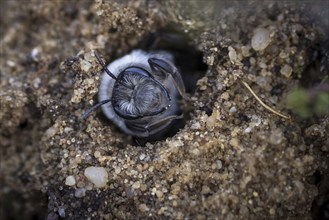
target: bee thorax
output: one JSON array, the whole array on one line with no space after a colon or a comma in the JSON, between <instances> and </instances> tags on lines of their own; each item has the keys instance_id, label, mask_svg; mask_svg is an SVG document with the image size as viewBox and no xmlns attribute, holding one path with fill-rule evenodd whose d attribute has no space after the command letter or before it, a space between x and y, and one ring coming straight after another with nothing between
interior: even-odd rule
<instances>
[{"instance_id":1,"label":"bee thorax","mask_svg":"<svg viewBox=\"0 0 329 220\"><path fill-rule=\"evenodd\" d=\"M152 112L154 112L162 108L167 105L167 99L161 90L158 86L153 84L154 83L150 83L145 85L141 85L136 88L136 92L134 98L133 96L134 103L136 107L142 115L143 114L148 114Z\"/></svg>"}]
</instances>

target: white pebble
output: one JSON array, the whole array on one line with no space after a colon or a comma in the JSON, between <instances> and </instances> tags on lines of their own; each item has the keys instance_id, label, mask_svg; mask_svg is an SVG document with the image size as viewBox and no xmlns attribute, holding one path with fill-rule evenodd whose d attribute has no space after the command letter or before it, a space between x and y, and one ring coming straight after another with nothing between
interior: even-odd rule
<instances>
[{"instance_id":1,"label":"white pebble","mask_svg":"<svg viewBox=\"0 0 329 220\"><path fill-rule=\"evenodd\" d=\"M230 113L234 113L238 111L237 110L236 107L232 106L234 107L231 107L229 111Z\"/></svg>"},{"instance_id":2,"label":"white pebble","mask_svg":"<svg viewBox=\"0 0 329 220\"><path fill-rule=\"evenodd\" d=\"M39 88L41 83L41 79L39 78L35 78L33 82L33 86L36 90L37 89Z\"/></svg>"},{"instance_id":3,"label":"white pebble","mask_svg":"<svg viewBox=\"0 0 329 220\"><path fill-rule=\"evenodd\" d=\"M84 72L88 72L92 65L90 65L92 64L84 60L83 60L80 62L81 66L81 67Z\"/></svg>"},{"instance_id":4,"label":"white pebble","mask_svg":"<svg viewBox=\"0 0 329 220\"><path fill-rule=\"evenodd\" d=\"M65 181L65 185L72 186L76 184L76 181L74 176L70 175L71 176L67 176Z\"/></svg>"},{"instance_id":5,"label":"white pebble","mask_svg":"<svg viewBox=\"0 0 329 220\"><path fill-rule=\"evenodd\" d=\"M247 127L244 131L246 133L250 133L252 129L251 127Z\"/></svg>"},{"instance_id":6,"label":"white pebble","mask_svg":"<svg viewBox=\"0 0 329 220\"><path fill-rule=\"evenodd\" d=\"M212 66L214 63L214 56L208 56L206 60L206 63L210 66Z\"/></svg>"},{"instance_id":7,"label":"white pebble","mask_svg":"<svg viewBox=\"0 0 329 220\"><path fill-rule=\"evenodd\" d=\"M229 46L228 48L229 52L228 54L230 59L231 63L234 64L237 62L237 54L234 48L233 48Z\"/></svg>"},{"instance_id":8,"label":"white pebble","mask_svg":"<svg viewBox=\"0 0 329 220\"><path fill-rule=\"evenodd\" d=\"M216 160L217 169L221 169L223 166L222 161L220 160Z\"/></svg>"},{"instance_id":9,"label":"white pebble","mask_svg":"<svg viewBox=\"0 0 329 220\"><path fill-rule=\"evenodd\" d=\"M93 60L95 56L94 55L92 51L89 52L84 54L84 60L85 60L89 62Z\"/></svg>"},{"instance_id":10,"label":"white pebble","mask_svg":"<svg viewBox=\"0 0 329 220\"><path fill-rule=\"evenodd\" d=\"M89 167L85 169L84 174L90 182L92 182L95 186L96 187L105 187L108 181L108 174L104 167Z\"/></svg>"},{"instance_id":11,"label":"white pebble","mask_svg":"<svg viewBox=\"0 0 329 220\"><path fill-rule=\"evenodd\" d=\"M146 156L144 153L142 153L139 158L140 160L144 160Z\"/></svg>"},{"instance_id":12,"label":"white pebble","mask_svg":"<svg viewBox=\"0 0 329 220\"><path fill-rule=\"evenodd\" d=\"M60 216L60 217L65 218L65 208L64 207L60 207L58 211L58 212Z\"/></svg>"},{"instance_id":13,"label":"white pebble","mask_svg":"<svg viewBox=\"0 0 329 220\"><path fill-rule=\"evenodd\" d=\"M70 133L68 132L73 131L73 128L69 127L65 127L64 130L65 133Z\"/></svg>"},{"instance_id":14,"label":"white pebble","mask_svg":"<svg viewBox=\"0 0 329 220\"><path fill-rule=\"evenodd\" d=\"M241 52L244 57L249 57L250 55L250 47L244 46L241 47Z\"/></svg>"},{"instance_id":15,"label":"white pebble","mask_svg":"<svg viewBox=\"0 0 329 220\"><path fill-rule=\"evenodd\" d=\"M98 16L102 15L104 11L105 10L99 10L96 12Z\"/></svg>"},{"instance_id":16,"label":"white pebble","mask_svg":"<svg viewBox=\"0 0 329 220\"><path fill-rule=\"evenodd\" d=\"M39 52L38 48L33 48L30 55L33 60L35 60Z\"/></svg>"},{"instance_id":17,"label":"white pebble","mask_svg":"<svg viewBox=\"0 0 329 220\"><path fill-rule=\"evenodd\" d=\"M118 166L114 168L116 169L114 170L116 174L120 174L121 170L122 169Z\"/></svg>"},{"instance_id":18,"label":"white pebble","mask_svg":"<svg viewBox=\"0 0 329 220\"><path fill-rule=\"evenodd\" d=\"M10 60L7 60L6 64L11 67L13 67L17 64L16 63Z\"/></svg>"},{"instance_id":19,"label":"white pebble","mask_svg":"<svg viewBox=\"0 0 329 220\"><path fill-rule=\"evenodd\" d=\"M280 69L280 73L286 77L289 78L292 74L292 68L288 65L287 64L285 65Z\"/></svg>"},{"instance_id":20,"label":"white pebble","mask_svg":"<svg viewBox=\"0 0 329 220\"><path fill-rule=\"evenodd\" d=\"M56 134L57 130L55 127L51 127L47 129L45 133L48 138L50 138L54 136Z\"/></svg>"},{"instance_id":21,"label":"white pebble","mask_svg":"<svg viewBox=\"0 0 329 220\"><path fill-rule=\"evenodd\" d=\"M84 197L86 192L86 189L84 188L79 188L75 190L75 197L80 198Z\"/></svg>"},{"instance_id":22,"label":"white pebble","mask_svg":"<svg viewBox=\"0 0 329 220\"><path fill-rule=\"evenodd\" d=\"M140 182L138 181L136 181L132 186L133 189L139 189L140 187Z\"/></svg>"},{"instance_id":23,"label":"white pebble","mask_svg":"<svg viewBox=\"0 0 329 220\"><path fill-rule=\"evenodd\" d=\"M263 28L259 28L254 31L254 35L252 37L251 44L253 49L257 51L263 50L269 45L271 40L270 37L270 33L267 29Z\"/></svg>"},{"instance_id":24,"label":"white pebble","mask_svg":"<svg viewBox=\"0 0 329 220\"><path fill-rule=\"evenodd\" d=\"M197 123L193 123L191 126L191 129L194 130L198 130L202 127L201 126L199 122L195 122Z\"/></svg>"}]
</instances>

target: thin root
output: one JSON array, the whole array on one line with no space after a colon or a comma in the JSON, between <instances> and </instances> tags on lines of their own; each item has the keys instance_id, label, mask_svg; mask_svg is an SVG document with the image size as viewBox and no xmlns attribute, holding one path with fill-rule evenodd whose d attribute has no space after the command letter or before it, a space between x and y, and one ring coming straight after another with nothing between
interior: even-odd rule
<instances>
[{"instance_id":1,"label":"thin root","mask_svg":"<svg viewBox=\"0 0 329 220\"><path fill-rule=\"evenodd\" d=\"M242 83L249 91L256 99L263 107L277 115L281 117L289 120L291 119L290 116L287 116L278 112L267 105L258 97L248 84L244 81L242 81Z\"/></svg>"}]
</instances>

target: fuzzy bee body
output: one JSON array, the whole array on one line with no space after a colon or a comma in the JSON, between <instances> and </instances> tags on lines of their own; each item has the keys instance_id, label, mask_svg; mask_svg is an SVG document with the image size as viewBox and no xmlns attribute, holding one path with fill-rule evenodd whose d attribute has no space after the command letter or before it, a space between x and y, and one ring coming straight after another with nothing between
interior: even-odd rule
<instances>
[{"instance_id":1,"label":"fuzzy bee body","mask_svg":"<svg viewBox=\"0 0 329 220\"><path fill-rule=\"evenodd\" d=\"M180 74L173 63L173 56L165 51L147 52L140 50L134 50L129 54L112 62L106 68L113 74L112 78L106 71L103 72L101 82L99 89L99 101L112 100L101 106L102 110L106 117L117 125L123 132L136 137L148 137L168 130L173 121L179 118L178 114L179 110L178 101L179 95L184 96L185 88Z\"/></svg>"}]
</instances>

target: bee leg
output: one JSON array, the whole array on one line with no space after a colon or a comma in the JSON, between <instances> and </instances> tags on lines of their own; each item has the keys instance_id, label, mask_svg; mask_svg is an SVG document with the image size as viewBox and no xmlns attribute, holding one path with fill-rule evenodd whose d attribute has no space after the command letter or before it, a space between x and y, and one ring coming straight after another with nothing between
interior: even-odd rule
<instances>
[{"instance_id":1,"label":"bee leg","mask_svg":"<svg viewBox=\"0 0 329 220\"><path fill-rule=\"evenodd\" d=\"M186 99L185 87L180 73L178 71L176 67L170 63L169 63L162 59L153 58L149 58L148 61L152 70L154 71L155 75L156 76L162 79L168 78L166 77L169 75L171 75L174 80L175 86L178 91L183 98Z\"/></svg>"},{"instance_id":2,"label":"bee leg","mask_svg":"<svg viewBox=\"0 0 329 220\"><path fill-rule=\"evenodd\" d=\"M144 128L146 131L147 132L153 131L162 124L170 123L174 120L181 119L183 118L183 114L179 115L174 115L168 116L162 119L152 123L147 124Z\"/></svg>"},{"instance_id":3,"label":"bee leg","mask_svg":"<svg viewBox=\"0 0 329 220\"><path fill-rule=\"evenodd\" d=\"M172 115L162 119L155 122L144 125L136 125L135 123L134 128L135 130L138 129L139 136L142 137L147 138L149 137L151 132L154 133L160 132L163 128L162 129L161 125L166 124L168 124L175 120L184 118L183 117L183 113L182 115Z\"/></svg>"},{"instance_id":4,"label":"bee leg","mask_svg":"<svg viewBox=\"0 0 329 220\"><path fill-rule=\"evenodd\" d=\"M146 144L141 142L143 141L139 140L141 139L136 138L134 138L134 142L138 145L136 146L143 146Z\"/></svg>"},{"instance_id":5,"label":"bee leg","mask_svg":"<svg viewBox=\"0 0 329 220\"><path fill-rule=\"evenodd\" d=\"M94 110L107 103L111 101L111 99L106 99L108 100L104 100L96 104L90 108L80 116L80 120L83 120L87 118Z\"/></svg>"}]
</instances>

